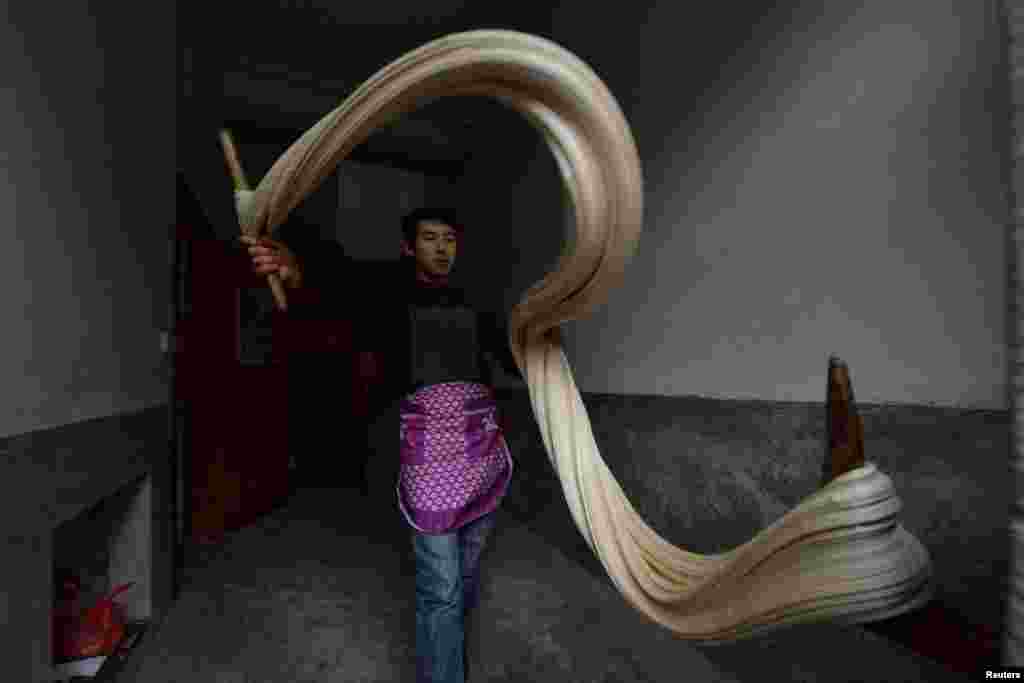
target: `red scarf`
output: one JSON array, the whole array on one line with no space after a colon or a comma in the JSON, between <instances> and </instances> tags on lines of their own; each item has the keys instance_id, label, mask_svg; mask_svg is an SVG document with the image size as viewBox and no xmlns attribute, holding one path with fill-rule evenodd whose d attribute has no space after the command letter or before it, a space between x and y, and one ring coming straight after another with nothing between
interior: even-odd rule
<instances>
[{"instance_id":1,"label":"red scarf","mask_svg":"<svg viewBox=\"0 0 1024 683\"><path fill-rule=\"evenodd\" d=\"M449 286L449 276L445 276L436 278L421 278L417 272L415 279L417 286L433 289L445 288Z\"/></svg>"}]
</instances>

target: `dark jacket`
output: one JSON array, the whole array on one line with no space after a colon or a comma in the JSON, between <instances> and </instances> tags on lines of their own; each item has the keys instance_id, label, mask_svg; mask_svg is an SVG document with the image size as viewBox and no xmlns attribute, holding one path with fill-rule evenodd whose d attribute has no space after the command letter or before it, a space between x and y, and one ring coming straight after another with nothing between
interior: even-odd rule
<instances>
[{"instance_id":1,"label":"dark jacket","mask_svg":"<svg viewBox=\"0 0 1024 683\"><path fill-rule=\"evenodd\" d=\"M404 261L362 262L350 258L338 242L297 238L287 239L283 234L282 239L298 257L303 274L303 288L288 291L290 315L319 319L346 318L353 321L353 342L356 350L379 353L383 375L371 394L371 410L375 411L405 396L416 388L412 381L408 305L466 305L475 312L479 343L478 357L484 385L493 386L493 370L487 359L488 354L510 374L523 379L509 347L507 328L502 315L478 305L463 287L428 288L420 285L410 264Z\"/></svg>"}]
</instances>

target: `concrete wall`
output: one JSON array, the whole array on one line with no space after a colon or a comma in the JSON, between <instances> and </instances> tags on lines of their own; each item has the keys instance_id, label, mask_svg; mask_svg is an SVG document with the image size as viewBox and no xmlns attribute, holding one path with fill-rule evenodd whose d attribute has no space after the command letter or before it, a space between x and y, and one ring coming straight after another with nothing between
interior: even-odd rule
<instances>
[{"instance_id":1,"label":"concrete wall","mask_svg":"<svg viewBox=\"0 0 1024 683\"><path fill-rule=\"evenodd\" d=\"M0 90L5 137L0 202L5 208L4 268L0 268L0 289L5 293L6 311L0 367L0 437L155 406L168 400L168 380L159 345L158 329L168 324L170 303L170 234L174 219L174 165L173 4L110 7L74 4L61 8L58 22L50 6L16 2L7 7L7 21L0 23L0 49L6 86Z\"/></svg>"},{"instance_id":2,"label":"concrete wall","mask_svg":"<svg viewBox=\"0 0 1024 683\"><path fill-rule=\"evenodd\" d=\"M1006 133L994 123L1005 104L1004 80L997 66L1003 56L994 2L903 0L857 4L806 2L756 14L730 4L695 12L683 4L619 3L598 7L569 1L555 9L550 37L589 62L621 104L637 138L645 175L645 227L626 285L594 317L566 326L568 353L582 392L816 401L823 396L822 372L828 353L839 353L856 373L858 400L1006 409L1004 228L1008 215L1002 171ZM489 253L485 267L509 284L508 305L555 260L562 215L553 165L538 144L526 148L505 124L498 125L465 183L464 200L476 204L479 232L514 234Z\"/></svg>"}]
</instances>

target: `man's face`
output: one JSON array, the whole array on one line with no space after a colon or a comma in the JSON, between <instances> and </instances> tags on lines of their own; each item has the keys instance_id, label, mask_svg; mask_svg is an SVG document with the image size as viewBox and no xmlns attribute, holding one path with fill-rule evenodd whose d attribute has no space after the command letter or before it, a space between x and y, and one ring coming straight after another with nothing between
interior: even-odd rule
<instances>
[{"instance_id":1,"label":"man's face","mask_svg":"<svg viewBox=\"0 0 1024 683\"><path fill-rule=\"evenodd\" d=\"M454 263L457 249L457 234L453 228L441 222L435 221L422 221L418 227L418 233L415 245L411 251L403 239L402 246L403 252L408 256L414 257L418 270L435 277L448 275Z\"/></svg>"}]
</instances>

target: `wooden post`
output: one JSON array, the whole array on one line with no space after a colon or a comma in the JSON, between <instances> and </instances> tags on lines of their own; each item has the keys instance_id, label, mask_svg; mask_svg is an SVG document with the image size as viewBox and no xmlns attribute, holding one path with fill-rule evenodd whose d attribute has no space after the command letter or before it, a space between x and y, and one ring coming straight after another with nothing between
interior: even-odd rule
<instances>
[{"instance_id":1,"label":"wooden post","mask_svg":"<svg viewBox=\"0 0 1024 683\"><path fill-rule=\"evenodd\" d=\"M829 458L825 465L823 485L836 478L865 464L863 424L857 411L847 364L834 355L829 358L827 390L827 414L826 418L827 440L829 447Z\"/></svg>"}]
</instances>

